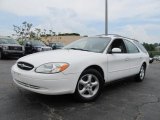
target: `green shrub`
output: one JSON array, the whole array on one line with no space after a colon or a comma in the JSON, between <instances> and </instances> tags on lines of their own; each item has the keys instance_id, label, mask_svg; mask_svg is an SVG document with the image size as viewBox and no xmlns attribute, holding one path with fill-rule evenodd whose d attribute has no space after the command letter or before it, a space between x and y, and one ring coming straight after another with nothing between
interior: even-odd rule
<instances>
[{"instance_id":1,"label":"green shrub","mask_svg":"<svg viewBox=\"0 0 160 120\"><path fill-rule=\"evenodd\" d=\"M156 51L148 51L148 52L151 58L152 57L153 57L157 55L160 55L160 52Z\"/></svg>"}]
</instances>

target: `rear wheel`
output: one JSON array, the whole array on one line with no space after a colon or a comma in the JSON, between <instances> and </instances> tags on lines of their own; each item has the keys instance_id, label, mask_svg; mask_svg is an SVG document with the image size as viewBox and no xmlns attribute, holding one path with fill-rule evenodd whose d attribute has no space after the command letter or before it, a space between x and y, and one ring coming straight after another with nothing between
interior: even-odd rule
<instances>
[{"instance_id":1,"label":"rear wheel","mask_svg":"<svg viewBox=\"0 0 160 120\"><path fill-rule=\"evenodd\" d=\"M75 96L78 101L87 102L95 100L100 95L103 85L103 78L101 74L96 70L92 69L87 69L89 70L85 70L81 75L78 81L75 93Z\"/></svg>"},{"instance_id":2,"label":"rear wheel","mask_svg":"<svg viewBox=\"0 0 160 120\"><path fill-rule=\"evenodd\" d=\"M145 76L146 68L145 64L143 64L140 69L140 71L138 75L136 77L136 81L141 82L144 80Z\"/></svg>"}]
</instances>

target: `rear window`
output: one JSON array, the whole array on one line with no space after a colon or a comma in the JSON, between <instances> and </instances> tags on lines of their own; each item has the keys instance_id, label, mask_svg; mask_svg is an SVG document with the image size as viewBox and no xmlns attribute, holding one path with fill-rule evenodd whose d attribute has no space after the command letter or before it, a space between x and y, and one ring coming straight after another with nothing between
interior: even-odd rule
<instances>
[{"instance_id":1,"label":"rear window","mask_svg":"<svg viewBox=\"0 0 160 120\"><path fill-rule=\"evenodd\" d=\"M134 43L143 51L141 52L148 53L147 51L142 44L137 41L134 41Z\"/></svg>"}]
</instances>

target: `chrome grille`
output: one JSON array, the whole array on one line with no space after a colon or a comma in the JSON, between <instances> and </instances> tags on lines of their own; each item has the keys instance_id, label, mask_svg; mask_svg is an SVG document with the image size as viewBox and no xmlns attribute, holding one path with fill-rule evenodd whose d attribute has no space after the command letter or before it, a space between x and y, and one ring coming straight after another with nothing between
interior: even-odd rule
<instances>
[{"instance_id":1,"label":"chrome grille","mask_svg":"<svg viewBox=\"0 0 160 120\"><path fill-rule=\"evenodd\" d=\"M9 51L10 50L13 50L22 51L22 47L18 46L8 46Z\"/></svg>"},{"instance_id":2,"label":"chrome grille","mask_svg":"<svg viewBox=\"0 0 160 120\"><path fill-rule=\"evenodd\" d=\"M34 66L28 63L24 62L18 62L17 65L20 69L30 71L28 70L32 70L34 67Z\"/></svg>"}]
</instances>

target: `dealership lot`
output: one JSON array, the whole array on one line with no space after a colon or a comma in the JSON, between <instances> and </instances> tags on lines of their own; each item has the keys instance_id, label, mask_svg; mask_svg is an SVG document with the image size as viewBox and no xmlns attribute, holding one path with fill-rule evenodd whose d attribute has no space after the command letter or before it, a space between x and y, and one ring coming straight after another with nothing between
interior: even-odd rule
<instances>
[{"instance_id":1,"label":"dealership lot","mask_svg":"<svg viewBox=\"0 0 160 120\"><path fill-rule=\"evenodd\" d=\"M72 95L52 96L42 95L30 92L23 89L19 88L13 83L10 71L11 66L15 63L16 59L11 59L7 60L0 60L0 120L107 120L159 120L160 118L160 63L155 63L151 64L147 72L146 78L144 82L140 83L135 82L132 78L129 78L112 83L106 85L100 97L97 101L90 103L78 103L73 99Z\"/></svg>"}]
</instances>

